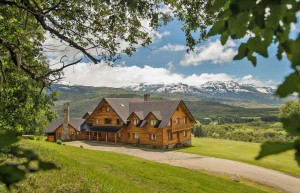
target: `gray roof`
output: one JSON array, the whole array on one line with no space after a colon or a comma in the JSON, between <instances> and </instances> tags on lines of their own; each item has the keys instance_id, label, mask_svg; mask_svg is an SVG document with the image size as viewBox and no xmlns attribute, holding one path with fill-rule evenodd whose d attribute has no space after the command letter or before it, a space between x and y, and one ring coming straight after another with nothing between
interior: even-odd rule
<instances>
[{"instance_id":1,"label":"gray roof","mask_svg":"<svg viewBox=\"0 0 300 193\"><path fill-rule=\"evenodd\" d=\"M120 117L123 121L125 123L126 123L129 116L133 113L134 113L138 116L140 120L143 120L149 113L153 113L156 118L161 121L160 122L157 128L165 128L176 109L179 105L181 101L182 100L174 100L152 101L144 101L143 99L131 98L105 98L102 100L106 100L109 104L115 111Z\"/></svg>"},{"instance_id":2,"label":"gray roof","mask_svg":"<svg viewBox=\"0 0 300 193\"><path fill-rule=\"evenodd\" d=\"M62 125L63 122L62 119L56 119L54 120L50 123L50 124L45 127L44 128L44 132L47 133L51 133L55 131L58 127ZM70 118L69 123L71 125L78 131L80 131L80 127L81 125L85 120L86 119L76 118Z\"/></svg>"},{"instance_id":3,"label":"gray roof","mask_svg":"<svg viewBox=\"0 0 300 193\"><path fill-rule=\"evenodd\" d=\"M155 117L159 120L161 120L160 125L159 123L158 128L165 128L176 109L179 105L181 101L182 100L166 100L164 101L146 101L130 103L129 110L129 112L136 112L143 111L144 113L144 115L148 115L149 113L153 113Z\"/></svg>"},{"instance_id":4,"label":"gray roof","mask_svg":"<svg viewBox=\"0 0 300 193\"><path fill-rule=\"evenodd\" d=\"M104 98L114 110L117 113L124 123L126 123L127 119L132 112L133 111L129 111L129 107L131 103L138 102L142 102L143 100L144 99L136 98Z\"/></svg>"}]
</instances>

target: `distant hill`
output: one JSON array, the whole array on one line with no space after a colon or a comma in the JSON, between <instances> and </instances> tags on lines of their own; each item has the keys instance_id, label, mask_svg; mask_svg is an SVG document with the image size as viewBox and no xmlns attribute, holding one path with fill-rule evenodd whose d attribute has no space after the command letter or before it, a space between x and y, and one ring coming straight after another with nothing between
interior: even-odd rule
<instances>
[{"instance_id":1,"label":"distant hill","mask_svg":"<svg viewBox=\"0 0 300 193\"><path fill-rule=\"evenodd\" d=\"M258 103L279 104L283 101L274 96L275 89L265 86L258 86L251 84L245 84L239 83L232 81L227 81L223 82L219 81L209 81L201 85L193 86L181 83L177 84L157 84L137 83L133 83L130 85L123 88L129 90L143 92L153 93L157 93L168 96L175 95L184 96L184 98L188 97L189 99L200 98L207 100L214 101L223 102L227 100L249 101L254 101Z\"/></svg>"},{"instance_id":2,"label":"distant hill","mask_svg":"<svg viewBox=\"0 0 300 193\"><path fill-rule=\"evenodd\" d=\"M271 106L276 106L276 104L265 104L254 101L246 101L235 99L226 99L220 100L216 98L199 97L185 93L151 93L151 100L155 100L183 99L188 107L195 117L196 119L205 117L226 115L253 116L260 116L272 114L276 114L278 109ZM71 117L82 117L85 113L94 109L103 97L124 98L143 98L144 91L133 91L122 88L99 87L79 86L71 86L59 84L54 84L51 90L59 92L59 96L54 108L60 116L62 113L62 106L64 102L70 102L70 111ZM230 104L238 104L239 106L228 105ZM247 106L251 108L245 108L241 106ZM253 108L255 106L261 108Z\"/></svg>"}]
</instances>

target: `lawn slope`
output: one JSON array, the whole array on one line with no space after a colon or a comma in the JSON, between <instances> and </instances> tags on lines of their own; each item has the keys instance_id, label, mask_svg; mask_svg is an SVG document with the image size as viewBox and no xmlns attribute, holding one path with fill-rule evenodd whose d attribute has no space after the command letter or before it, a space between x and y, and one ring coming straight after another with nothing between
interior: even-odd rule
<instances>
[{"instance_id":1,"label":"lawn slope","mask_svg":"<svg viewBox=\"0 0 300 193\"><path fill-rule=\"evenodd\" d=\"M190 153L215 157L233 160L244 162L276 170L284 172L295 176L300 177L300 168L297 164L294 159L294 152L292 151L287 152L277 155L269 156L258 161L254 159L258 154L260 150L260 143L253 143L233 141L228 140L205 138L192 138L192 147L187 148L178 150L178 151Z\"/></svg>"},{"instance_id":2,"label":"lawn slope","mask_svg":"<svg viewBox=\"0 0 300 193\"><path fill-rule=\"evenodd\" d=\"M213 175L202 172L194 171L178 167L171 166L164 164L160 164L128 156L115 153L96 151L74 147L61 145L42 141L23 141L22 146L35 150L43 160L51 161L57 164L60 169L45 172L41 171L37 173L29 175L30 176L11 191L14 192L102 192L190 192L207 192L211 193L216 192L252 192L274 192L274 190L242 180L239 184L230 180L226 177Z\"/></svg>"}]
</instances>

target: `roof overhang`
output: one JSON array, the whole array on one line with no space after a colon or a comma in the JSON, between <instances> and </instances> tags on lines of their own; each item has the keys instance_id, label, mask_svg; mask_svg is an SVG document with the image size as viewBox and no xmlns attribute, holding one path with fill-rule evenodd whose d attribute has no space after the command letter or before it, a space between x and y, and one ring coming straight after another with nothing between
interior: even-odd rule
<instances>
[{"instance_id":1,"label":"roof overhang","mask_svg":"<svg viewBox=\"0 0 300 193\"><path fill-rule=\"evenodd\" d=\"M122 128L122 126L92 126L90 129L90 131L105 132L110 132L115 133L119 132Z\"/></svg>"}]
</instances>

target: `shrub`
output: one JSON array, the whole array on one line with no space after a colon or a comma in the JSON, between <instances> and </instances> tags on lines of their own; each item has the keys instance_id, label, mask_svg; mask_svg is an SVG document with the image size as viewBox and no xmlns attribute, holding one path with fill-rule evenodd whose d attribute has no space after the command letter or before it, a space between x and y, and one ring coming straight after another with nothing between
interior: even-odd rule
<instances>
[{"instance_id":1,"label":"shrub","mask_svg":"<svg viewBox=\"0 0 300 193\"><path fill-rule=\"evenodd\" d=\"M62 145L62 141L61 140L57 140L56 143L60 145Z\"/></svg>"},{"instance_id":2,"label":"shrub","mask_svg":"<svg viewBox=\"0 0 300 193\"><path fill-rule=\"evenodd\" d=\"M80 148L83 148L82 144L81 146L80 144Z\"/></svg>"},{"instance_id":3,"label":"shrub","mask_svg":"<svg viewBox=\"0 0 300 193\"><path fill-rule=\"evenodd\" d=\"M35 139L34 135L30 135L29 134L28 139L33 140Z\"/></svg>"}]
</instances>

